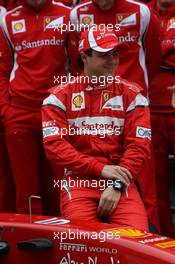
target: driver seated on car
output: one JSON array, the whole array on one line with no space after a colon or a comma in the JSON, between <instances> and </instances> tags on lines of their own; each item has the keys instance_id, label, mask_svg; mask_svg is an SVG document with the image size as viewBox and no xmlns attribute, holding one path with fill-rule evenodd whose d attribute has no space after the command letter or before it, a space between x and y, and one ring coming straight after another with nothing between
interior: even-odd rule
<instances>
[{"instance_id":1,"label":"driver seated on car","mask_svg":"<svg viewBox=\"0 0 175 264\"><path fill-rule=\"evenodd\" d=\"M53 163L64 167L64 181L60 177L61 195L61 210L62 216L72 219L80 219L88 221L101 221L105 218L107 223L115 224L118 227L135 228L148 231L148 222L145 209L136 187L134 183L150 154L150 139L151 135L150 124L150 116L147 99L141 93L141 89L138 85L119 78L115 73L119 60L119 51L127 45L119 42L114 32L106 28L101 29L97 26L94 26L89 29L82 32L79 46L79 50L84 69L81 75L75 78L71 78L65 83L61 85L53 87L52 92L49 97L44 100L42 110L44 145L48 159ZM104 188L101 188L101 182L105 182Z\"/></svg>"}]
</instances>

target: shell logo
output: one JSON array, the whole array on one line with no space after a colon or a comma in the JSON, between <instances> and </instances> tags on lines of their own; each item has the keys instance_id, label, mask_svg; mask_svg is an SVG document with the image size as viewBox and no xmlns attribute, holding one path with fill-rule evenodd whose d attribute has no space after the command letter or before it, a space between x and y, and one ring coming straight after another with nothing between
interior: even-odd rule
<instances>
[{"instance_id":1,"label":"shell logo","mask_svg":"<svg viewBox=\"0 0 175 264\"><path fill-rule=\"evenodd\" d=\"M121 236L130 237L142 237L146 235L148 233L135 229L118 229L114 230L110 230L110 232L114 233L112 234L117 234Z\"/></svg>"},{"instance_id":2,"label":"shell logo","mask_svg":"<svg viewBox=\"0 0 175 264\"><path fill-rule=\"evenodd\" d=\"M14 29L17 31L21 31L23 28L23 24L19 22L14 25Z\"/></svg>"},{"instance_id":3,"label":"shell logo","mask_svg":"<svg viewBox=\"0 0 175 264\"><path fill-rule=\"evenodd\" d=\"M84 16L82 19L82 23L85 25L90 25L91 21L91 17L89 16Z\"/></svg>"},{"instance_id":4,"label":"shell logo","mask_svg":"<svg viewBox=\"0 0 175 264\"><path fill-rule=\"evenodd\" d=\"M73 98L73 103L77 108L81 108L81 107L83 103L83 97L80 95L78 95Z\"/></svg>"}]
</instances>

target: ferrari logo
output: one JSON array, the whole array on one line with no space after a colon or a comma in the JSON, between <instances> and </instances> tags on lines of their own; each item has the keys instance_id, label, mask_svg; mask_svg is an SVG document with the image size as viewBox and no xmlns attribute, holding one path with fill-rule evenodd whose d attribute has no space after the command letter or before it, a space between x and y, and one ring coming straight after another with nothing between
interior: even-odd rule
<instances>
[{"instance_id":1,"label":"ferrari logo","mask_svg":"<svg viewBox=\"0 0 175 264\"><path fill-rule=\"evenodd\" d=\"M117 22L121 23L120 22L124 19L124 16L122 15L117 15Z\"/></svg>"},{"instance_id":2,"label":"ferrari logo","mask_svg":"<svg viewBox=\"0 0 175 264\"><path fill-rule=\"evenodd\" d=\"M104 98L104 100L105 102L109 100L109 93L107 92L105 92L103 96Z\"/></svg>"},{"instance_id":3,"label":"ferrari logo","mask_svg":"<svg viewBox=\"0 0 175 264\"><path fill-rule=\"evenodd\" d=\"M49 24L51 22L51 18L49 17L45 17L45 24Z\"/></svg>"}]
</instances>

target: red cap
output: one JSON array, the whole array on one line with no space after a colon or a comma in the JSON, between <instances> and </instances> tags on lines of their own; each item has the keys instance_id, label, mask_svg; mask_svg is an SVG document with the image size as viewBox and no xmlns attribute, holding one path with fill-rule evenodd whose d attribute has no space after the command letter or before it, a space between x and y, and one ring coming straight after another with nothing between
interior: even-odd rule
<instances>
[{"instance_id":1,"label":"red cap","mask_svg":"<svg viewBox=\"0 0 175 264\"><path fill-rule=\"evenodd\" d=\"M87 50L92 49L99 52L107 52L113 49L118 47L119 49L124 48L125 44L124 43L119 41L114 31L110 30L109 31L107 27L103 27L103 31L101 28L100 30L100 26L94 26L89 29L82 32L79 44L79 52L80 54Z\"/></svg>"}]
</instances>

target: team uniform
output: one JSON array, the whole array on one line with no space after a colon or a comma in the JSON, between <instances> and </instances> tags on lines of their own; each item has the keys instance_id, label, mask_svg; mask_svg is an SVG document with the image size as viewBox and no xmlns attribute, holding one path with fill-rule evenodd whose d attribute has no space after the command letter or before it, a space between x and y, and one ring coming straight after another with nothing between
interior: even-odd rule
<instances>
[{"instance_id":1,"label":"team uniform","mask_svg":"<svg viewBox=\"0 0 175 264\"><path fill-rule=\"evenodd\" d=\"M59 86L54 88L52 94L44 100L42 112L43 112L43 131L44 143L48 159L63 166L65 171L64 181L74 180L75 184L73 187L65 183L64 190L62 190L61 203L62 214L67 217L72 218L80 218L88 220L97 220L97 211L98 204L102 191L97 188L76 187L76 183L79 179L83 179L89 182L102 179L100 175L105 164L115 164L127 168L132 174L135 180L140 172L141 168L150 154L150 125L148 104L147 99L140 94L140 88L121 79L119 84L115 83L103 89L97 85L94 85L77 80L73 83L67 84L63 87ZM133 181L128 189L129 198L123 192L115 213L111 215L109 222L117 225L147 230L147 216L142 202ZM62 137L61 133L62 130L70 131ZM82 130L86 130L85 134L81 133ZM97 134L93 133L97 130Z\"/></svg>"},{"instance_id":2,"label":"team uniform","mask_svg":"<svg viewBox=\"0 0 175 264\"><path fill-rule=\"evenodd\" d=\"M161 228L161 232L171 237L175 231L172 221L172 216L170 208L169 188L168 181L168 156L171 150L175 155L175 110L173 107L171 102L172 98L172 91L168 90L168 86L173 86L175 83L175 42L174 38L175 32L175 3L165 12L161 12L157 7L157 12L160 18L161 30L162 58L161 66L159 71L151 83L150 92L150 105L152 116L153 141L154 145L155 154L156 174L157 180L158 206L160 218Z\"/></svg>"},{"instance_id":3,"label":"team uniform","mask_svg":"<svg viewBox=\"0 0 175 264\"><path fill-rule=\"evenodd\" d=\"M0 211L6 212L9 211L13 211L15 210L15 206L13 202L14 200L14 188L10 167L7 150L6 146L5 141L4 129L2 123L2 119L1 106L0 108ZM0 51L0 71L9 76L11 68L11 67L6 68L6 65L4 65L2 58L3 55L7 61L11 61L11 53L9 47L6 50L5 45L6 41L2 31L0 27L0 43L2 43L2 45ZM2 17L6 12L6 10L4 7L0 6L0 21ZM3 87L7 84L6 83L2 83L2 87Z\"/></svg>"},{"instance_id":4,"label":"team uniform","mask_svg":"<svg viewBox=\"0 0 175 264\"><path fill-rule=\"evenodd\" d=\"M101 11L92 1L86 1L76 6L71 12L71 20L74 25L87 24L85 25L100 24L112 24L114 28L119 40L128 43L128 50L121 51L119 58L119 65L116 74L127 80L138 83L144 89L142 93L146 96L148 95L148 90L149 80L151 80L159 66L160 58L159 24L155 14L144 4L133 1L116 0L112 9L105 12ZM155 183L154 182L154 169L153 160L151 159L145 167L143 171L138 178L139 185L141 190L142 196L150 218L153 224L159 227L159 223L157 215ZM70 33L70 58L77 58L76 47L78 39L78 35L74 33ZM73 59L71 70L76 76L76 63ZM118 25L120 25L120 30L118 30ZM152 182L150 187L150 181Z\"/></svg>"},{"instance_id":5,"label":"team uniform","mask_svg":"<svg viewBox=\"0 0 175 264\"><path fill-rule=\"evenodd\" d=\"M147 95L148 79L151 79L157 69L159 65L160 57L160 52L159 31L159 27L158 22L155 15L150 12L149 8L142 4L134 1L129 1L117 0L111 10L103 12L91 1L86 1L81 4L77 5L71 12L71 20L74 25L85 24L89 25L96 24L111 24L115 26L116 31L115 31L120 41L128 42L129 47L128 52L123 51L120 56L119 66L117 70L117 75L130 81L138 83L142 87L144 88L144 95ZM72 46L75 46L75 36L72 41ZM135 74L132 73L134 68ZM120 29L119 29L117 25L120 25ZM151 41L152 45L149 45ZM73 66L75 69L75 64Z\"/></svg>"},{"instance_id":6,"label":"team uniform","mask_svg":"<svg viewBox=\"0 0 175 264\"><path fill-rule=\"evenodd\" d=\"M44 98L48 96L48 89L54 85L54 78L66 74L66 65L67 57L65 49L65 45L67 37L67 31L60 33L59 26L64 23L68 25L69 19L70 8L58 3L55 4L50 1L46 1L41 11L36 14L23 0L23 5L16 8L6 14L2 23L3 30L7 38L6 47L10 44L13 50L14 59L13 68L11 72L10 79L4 73L0 73L0 103L2 111L4 111L3 124L5 128L7 144L16 188L16 208L17 212L28 212L28 199L31 194L36 195L40 195L40 183L39 176L42 177L42 183L45 187L50 181L50 185L54 186L51 177L45 185L43 176L46 172L45 166L47 162L45 161L42 143L41 122L41 113L40 109ZM35 207L37 213L41 213L40 207L37 203ZM2 59L7 66L11 63L2 57ZM48 193L52 192L51 188L47 187ZM49 208L56 207L53 202ZM49 198L47 198L45 203L49 203ZM0 43L0 49L5 47L1 47L2 43ZM6 85L1 84L5 81Z\"/></svg>"}]
</instances>

